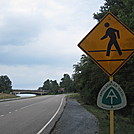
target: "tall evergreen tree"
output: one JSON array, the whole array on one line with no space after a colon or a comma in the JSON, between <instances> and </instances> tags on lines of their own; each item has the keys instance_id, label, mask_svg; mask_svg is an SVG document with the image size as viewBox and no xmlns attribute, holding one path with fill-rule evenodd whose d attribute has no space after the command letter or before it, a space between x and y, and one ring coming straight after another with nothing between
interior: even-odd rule
<instances>
[{"instance_id":1,"label":"tall evergreen tree","mask_svg":"<svg viewBox=\"0 0 134 134\"><path fill-rule=\"evenodd\" d=\"M52 81L51 79L50 84L50 92L54 93L55 94L59 93L58 92L59 86L56 80Z\"/></svg>"},{"instance_id":2,"label":"tall evergreen tree","mask_svg":"<svg viewBox=\"0 0 134 134\"><path fill-rule=\"evenodd\" d=\"M54 80L50 80L48 79L43 83L43 87L40 87L39 90L41 89L44 90L48 90L50 94L51 93L56 94L58 92L59 86L56 80L52 81Z\"/></svg>"},{"instance_id":3,"label":"tall evergreen tree","mask_svg":"<svg viewBox=\"0 0 134 134\"><path fill-rule=\"evenodd\" d=\"M60 86L62 88L64 88L65 92L72 92L73 90L72 86L73 87L72 83L73 84L72 80L69 75L70 74L64 74L63 78L61 79Z\"/></svg>"},{"instance_id":4,"label":"tall evergreen tree","mask_svg":"<svg viewBox=\"0 0 134 134\"><path fill-rule=\"evenodd\" d=\"M50 90L50 80L48 78L43 84L42 90Z\"/></svg>"},{"instance_id":5,"label":"tall evergreen tree","mask_svg":"<svg viewBox=\"0 0 134 134\"><path fill-rule=\"evenodd\" d=\"M134 29L134 0L105 0L105 1L104 5L100 7L100 12L94 13L94 19L98 19L96 20L100 21L104 15L108 12L111 12L116 16L125 24L133 31Z\"/></svg>"},{"instance_id":6,"label":"tall evergreen tree","mask_svg":"<svg viewBox=\"0 0 134 134\"><path fill-rule=\"evenodd\" d=\"M10 93L12 90L12 83L8 76L6 75L4 76L0 76L0 92Z\"/></svg>"}]
</instances>

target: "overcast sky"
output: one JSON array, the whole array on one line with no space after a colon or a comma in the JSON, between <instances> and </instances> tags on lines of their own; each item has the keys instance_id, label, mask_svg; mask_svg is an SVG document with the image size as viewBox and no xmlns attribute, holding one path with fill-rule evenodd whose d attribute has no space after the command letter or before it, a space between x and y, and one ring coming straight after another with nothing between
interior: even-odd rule
<instances>
[{"instance_id":1,"label":"overcast sky","mask_svg":"<svg viewBox=\"0 0 134 134\"><path fill-rule=\"evenodd\" d=\"M0 75L8 75L12 83L14 89L36 89L41 86L42 86L44 81L48 79L53 80L57 80L58 83L65 73L72 74L73 72L73 64L79 63L80 58L83 53L78 47L77 45L84 37L97 23L97 21L93 19L93 13L99 12L100 6L104 5L104 0L0 0Z\"/></svg>"}]
</instances>

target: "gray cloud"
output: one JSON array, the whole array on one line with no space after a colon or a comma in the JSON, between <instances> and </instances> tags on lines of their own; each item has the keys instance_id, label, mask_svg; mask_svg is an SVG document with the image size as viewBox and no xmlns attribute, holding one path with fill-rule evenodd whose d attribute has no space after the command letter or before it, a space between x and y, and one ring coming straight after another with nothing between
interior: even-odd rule
<instances>
[{"instance_id":1,"label":"gray cloud","mask_svg":"<svg viewBox=\"0 0 134 134\"><path fill-rule=\"evenodd\" d=\"M4 27L3 25L0 29L0 45L24 45L31 41L33 38L37 37L40 32L42 31L41 26L42 25L40 21L42 20L38 20L38 16L37 18L35 17L32 18L31 16L19 16L9 15L11 16L6 16L6 17L3 23L4 23Z\"/></svg>"},{"instance_id":2,"label":"gray cloud","mask_svg":"<svg viewBox=\"0 0 134 134\"><path fill-rule=\"evenodd\" d=\"M60 79L64 73L72 73L73 64L79 61L82 52L77 46L80 40L92 29L96 22L92 17L93 12L98 12L99 6L103 4L103 0L96 0L92 1L86 0L57 0L41 0L43 1L35 0L1 0L0 3L0 66L0 74L6 74L10 76L14 83L14 87L21 88L28 88L36 87L46 79L55 79L60 80Z\"/></svg>"}]
</instances>

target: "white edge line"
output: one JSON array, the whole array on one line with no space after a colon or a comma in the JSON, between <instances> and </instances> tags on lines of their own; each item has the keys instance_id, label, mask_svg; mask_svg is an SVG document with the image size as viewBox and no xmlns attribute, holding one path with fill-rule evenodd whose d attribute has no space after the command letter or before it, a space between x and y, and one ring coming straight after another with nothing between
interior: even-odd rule
<instances>
[{"instance_id":1,"label":"white edge line","mask_svg":"<svg viewBox=\"0 0 134 134\"><path fill-rule=\"evenodd\" d=\"M59 111L63 103L64 96L61 101L60 105L56 112L52 117L47 123L37 134L41 134L43 131L50 123L55 117Z\"/></svg>"}]
</instances>

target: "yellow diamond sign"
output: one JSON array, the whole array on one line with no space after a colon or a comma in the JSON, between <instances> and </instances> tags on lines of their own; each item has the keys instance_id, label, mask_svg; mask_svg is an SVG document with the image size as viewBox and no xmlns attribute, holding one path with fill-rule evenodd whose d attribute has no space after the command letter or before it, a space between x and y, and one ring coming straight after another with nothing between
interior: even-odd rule
<instances>
[{"instance_id":1,"label":"yellow diamond sign","mask_svg":"<svg viewBox=\"0 0 134 134\"><path fill-rule=\"evenodd\" d=\"M106 14L106 15L92 30L88 33L78 45L87 55L89 55L92 60L100 67L110 76L113 76L125 63L133 54L134 52L134 33L129 29L120 21L111 13L110 12Z\"/></svg>"}]
</instances>

